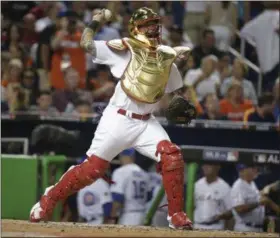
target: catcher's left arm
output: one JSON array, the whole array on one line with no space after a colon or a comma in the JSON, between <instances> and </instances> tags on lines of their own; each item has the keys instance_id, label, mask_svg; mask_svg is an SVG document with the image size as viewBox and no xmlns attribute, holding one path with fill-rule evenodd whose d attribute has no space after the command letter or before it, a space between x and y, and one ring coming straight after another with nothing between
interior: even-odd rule
<instances>
[{"instance_id":1,"label":"catcher's left arm","mask_svg":"<svg viewBox=\"0 0 280 238\"><path fill-rule=\"evenodd\" d=\"M170 102L168 107L167 107L165 115L168 121L169 122L173 124L186 124L188 125L191 121L192 120L196 118L197 114L195 106L191 103L186 100L181 96L179 95L175 95Z\"/></svg>"}]
</instances>

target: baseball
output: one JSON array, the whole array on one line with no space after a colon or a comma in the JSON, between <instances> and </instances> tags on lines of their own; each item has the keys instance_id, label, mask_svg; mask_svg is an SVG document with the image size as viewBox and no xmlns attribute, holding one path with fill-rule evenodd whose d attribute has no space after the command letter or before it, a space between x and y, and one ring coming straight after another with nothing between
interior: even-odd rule
<instances>
[{"instance_id":1,"label":"baseball","mask_svg":"<svg viewBox=\"0 0 280 238\"><path fill-rule=\"evenodd\" d=\"M109 21L111 19L112 15L111 11L107 9L105 9L104 14L106 20Z\"/></svg>"}]
</instances>

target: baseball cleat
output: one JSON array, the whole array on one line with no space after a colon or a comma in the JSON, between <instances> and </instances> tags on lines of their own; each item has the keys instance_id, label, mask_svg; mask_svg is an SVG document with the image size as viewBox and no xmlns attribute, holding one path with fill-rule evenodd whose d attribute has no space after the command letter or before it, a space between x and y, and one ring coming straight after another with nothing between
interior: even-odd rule
<instances>
[{"instance_id":1,"label":"baseball cleat","mask_svg":"<svg viewBox=\"0 0 280 238\"><path fill-rule=\"evenodd\" d=\"M179 212L172 215L173 216L168 216L167 221L168 219L169 225L169 227L173 229L191 230L193 229L193 225L192 222L187 216L184 212Z\"/></svg>"},{"instance_id":2,"label":"baseball cleat","mask_svg":"<svg viewBox=\"0 0 280 238\"><path fill-rule=\"evenodd\" d=\"M45 191L44 195L41 197L40 201L35 204L31 209L30 214L30 219L29 217L30 222L37 222L44 221L48 220L48 219L52 212L55 205L54 201L53 201L47 196L48 192L52 189L53 186L49 186Z\"/></svg>"}]
</instances>

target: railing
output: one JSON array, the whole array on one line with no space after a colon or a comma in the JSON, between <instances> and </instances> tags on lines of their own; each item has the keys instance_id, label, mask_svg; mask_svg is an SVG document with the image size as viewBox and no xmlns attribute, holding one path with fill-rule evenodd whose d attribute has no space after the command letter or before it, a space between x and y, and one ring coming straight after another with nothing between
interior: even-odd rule
<instances>
[{"instance_id":1,"label":"railing","mask_svg":"<svg viewBox=\"0 0 280 238\"><path fill-rule=\"evenodd\" d=\"M18 143L16 142L21 143L19 142L23 143L23 153L24 155L28 155L29 141L29 139L27 138L21 138L17 137L15 138L1 138L1 143L4 142L14 142Z\"/></svg>"},{"instance_id":2,"label":"railing","mask_svg":"<svg viewBox=\"0 0 280 238\"><path fill-rule=\"evenodd\" d=\"M81 115L70 113L61 113L55 116L51 115L41 114L37 112L19 112L10 114L12 113L1 114L1 120L16 120L19 116L19 120L38 120L43 122L46 121L51 121L80 122L86 122L98 123L100 119L101 113L96 113ZM231 121L207 120L195 119L188 125L184 124L174 125L177 127L191 127L210 128L233 129L244 129L248 128L260 131L275 130L279 130L280 126L280 122L278 121L274 123L252 122L247 122L245 123L241 121L239 122ZM160 124L164 126L170 125L165 117L156 117ZM22 137L20 140L21 141L25 140ZM11 142L16 142L14 141L8 141Z\"/></svg>"},{"instance_id":3,"label":"railing","mask_svg":"<svg viewBox=\"0 0 280 238\"><path fill-rule=\"evenodd\" d=\"M253 41L249 39L246 39L246 40L242 37L241 36L240 32L237 30L235 33L240 39L241 40L240 53L233 48L231 47L229 48L229 52L236 57L242 58L244 62L247 66L258 74L258 78L257 91L258 96L260 96L262 93L262 74L260 69L261 68L256 65L252 63L252 62L245 58L245 46L247 41L251 46L256 47L256 43Z\"/></svg>"}]
</instances>

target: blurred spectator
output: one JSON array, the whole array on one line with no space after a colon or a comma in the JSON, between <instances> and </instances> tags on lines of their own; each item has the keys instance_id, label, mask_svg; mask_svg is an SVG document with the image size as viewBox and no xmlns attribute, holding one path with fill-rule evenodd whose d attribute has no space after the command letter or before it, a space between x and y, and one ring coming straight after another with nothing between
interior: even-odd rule
<instances>
[{"instance_id":1,"label":"blurred spectator","mask_svg":"<svg viewBox=\"0 0 280 238\"><path fill-rule=\"evenodd\" d=\"M65 82L63 78L62 70L67 66L63 65L67 63L67 64L77 70L80 76L79 87L84 88L85 87L86 67L86 58L85 53L80 47L81 32L77 31L77 14L70 11L66 13L66 17L63 18L61 24L61 30L57 31L54 38L51 43L54 52L53 52L51 64L51 84L53 88L59 89L63 89L65 86Z\"/></svg>"},{"instance_id":2,"label":"blurred spectator","mask_svg":"<svg viewBox=\"0 0 280 238\"><path fill-rule=\"evenodd\" d=\"M1 11L5 18L7 18L11 19L15 22L18 23L22 22L23 17L30 11L30 9L36 6L36 2L34 1L3 1L1 4Z\"/></svg>"},{"instance_id":3,"label":"blurred spectator","mask_svg":"<svg viewBox=\"0 0 280 238\"><path fill-rule=\"evenodd\" d=\"M207 3L203 1L185 1L185 11L186 9L184 20L184 29L185 31L189 36L193 44L196 45L199 43L202 32L205 27L206 13L206 9ZM199 62L200 64L200 59Z\"/></svg>"},{"instance_id":4,"label":"blurred spectator","mask_svg":"<svg viewBox=\"0 0 280 238\"><path fill-rule=\"evenodd\" d=\"M179 90L179 94L185 99L190 102L195 106L197 113L197 115L199 115L203 114L203 109L199 101L198 100L195 90L190 86L182 86L184 87Z\"/></svg>"},{"instance_id":5,"label":"blurred spectator","mask_svg":"<svg viewBox=\"0 0 280 238\"><path fill-rule=\"evenodd\" d=\"M186 53L180 57L177 57L175 61L176 65L182 76L186 75L186 74L189 70L194 69L194 59L191 53L187 52L189 53Z\"/></svg>"},{"instance_id":6,"label":"blurred spectator","mask_svg":"<svg viewBox=\"0 0 280 238\"><path fill-rule=\"evenodd\" d=\"M92 120L93 114L93 108L91 104L87 101L83 100L80 100L75 103L75 108L73 112L74 115L78 117L82 120Z\"/></svg>"},{"instance_id":7,"label":"blurred spectator","mask_svg":"<svg viewBox=\"0 0 280 238\"><path fill-rule=\"evenodd\" d=\"M237 13L237 9L236 4L231 1L223 1L219 2L209 2L207 5L206 11L206 15L208 26L211 29L215 32L216 46L219 50L223 51L227 51L232 42L235 35L235 32L237 28L237 19L238 21Z\"/></svg>"},{"instance_id":8,"label":"blurred spectator","mask_svg":"<svg viewBox=\"0 0 280 238\"><path fill-rule=\"evenodd\" d=\"M45 9L46 15L46 16L42 18L37 21L36 20L35 27L35 31L38 33L42 32L44 29L50 25L54 24L56 20L56 18L60 9L60 3L58 2L51 2L47 7L46 11Z\"/></svg>"},{"instance_id":9,"label":"blurred spectator","mask_svg":"<svg viewBox=\"0 0 280 238\"><path fill-rule=\"evenodd\" d=\"M24 16L23 23L23 35L22 42L27 50L30 50L33 44L36 43L37 43L39 34L35 31L35 26L36 18L32 13L28 13L28 14Z\"/></svg>"},{"instance_id":10,"label":"blurred spectator","mask_svg":"<svg viewBox=\"0 0 280 238\"><path fill-rule=\"evenodd\" d=\"M1 48L2 52L1 53L1 57L3 57L8 60L16 58L23 60L24 58L24 50L23 46L20 41L22 40L22 34L21 30L18 25L14 24L11 24L9 28L7 30L7 36L5 40L1 44Z\"/></svg>"},{"instance_id":11,"label":"blurred spectator","mask_svg":"<svg viewBox=\"0 0 280 238\"><path fill-rule=\"evenodd\" d=\"M279 35L280 31L279 20L279 2L266 2L266 10L257 17L246 24L241 31L241 36L246 39L252 39L256 44L256 48L259 62L261 70L263 74L263 90L271 91L275 81L278 76L279 71L280 67L279 62Z\"/></svg>"},{"instance_id":12,"label":"blurred spectator","mask_svg":"<svg viewBox=\"0 0 280 238\"><path fill-rule=\"evenodd\" d=\"M53 103L56 108L61 112L71 112L74 110L74 106L77 100L82 99L82 98L86 100L91 102L91 100L90 93L81 89L78 88L78 84L80 79L79 73L74 69L73 68L69 68L65 70L64 76L65 84L65 88L63 89L56 89L53 94Z\"/></svg>"},{"instance_id":13,"label":"blurred spectator","mask_svg":"<svg viewBox=\"0 0 280 238\"><path fill-rule=\"evenodd\" d=\"M112 13L111 22L111 26L117 30L120 31L122 28L122 21L123 21L122 17L122 13L124 13L123 6L122 7L122 2L118 1L109 1L107 7Z\"/></svg>"},{"instance_id":14,"label":"blurred spectator","mask_svg":"<svg viewBox=\"0 0 280 238\"><path fill-rule=\"evenodd\" d=\"M232 68L230 56L226 53L221 53L217 66L217 68L216 72L221 81L221 83L227 78L231 76L232 72Z\"/></svg>"},{"instance_id":15,"label":"blurred spectator","mask_svg":"<svg viewBox=\"0 0 280 238\"><path fill-rule=\"evenodd\" d=\"M202 37L201 44L195 47L192 51L193 56L195 61L195 68L196 68L200 67L201 61L203 58L209 55L214 55L218 57L219 58L221 53L215 46L215 38L214 31L210 29L207 29L203 31Z\"/></svg>"},{"instance_id":16,"label":"blurred spectator","mask_svg":"<svg viewBox=\"0 0 280 238\"><path fill-rule=\"evenodd\" d=\"M128 13L126 13L123 15L122 22L122 26L120 31L121 37L129 37L128 29L127 28L129 21L131 17L132 16Z\"/></svg>"},{"instance_id":17,"label":"blurred spectator","mask_svg":"<svg viewBox=\"0 0 280 238\"><path fill-rule=\"evenodd\" d=\"M83 21L85 20L85 16L87 8L87 2L81 1L72 1L71 4L71 10L77 14L79 20Z\"/></svg>"},{"instance_id":18,"label":"blurred spectator","mask_svg":"<svg viewBox=\"0 0 280 238\"><path fill-rule=\"evenodd\" d=\"M275 119L273 115L274 102L274 98L272 94L271 93L267 93L265 94L259 98L258 103L258 105L254 108L247 110L244 115L244 122L267 122L274 123L275 121Z\"/></svg>"},{"instance_id":19,"label":"blurred spectator","mask_svg":"<svg viewBox=\"0 0 280 238\"><path fill-rule=\"evenodd\" d=\"M190 40L191 39L184 39L183 30L183 29L176 25L172 25L169 31L168 37L166 44L172 47L181 46L187 46L191 48L194 46Z\"/></svg>"},{"instance_id":20,"label":"blurred spectator","mask_svg":"<svg viewBox=\"0 0 280 238\"><path fill-rule=\"evenodd\" d=\"M40 32L39 37L37 50L36 55L36 62L37 72L39 76L39 86L40 90L46 89L50 89L49 75L51 67L51 61L53 54L53 50L51 46L51 39L54 38L55 34L57 31L60 25L61 21L62 21L60 17L59 16L56 20L47 26Z\"/></svg>"},{"instance_id":21,"label":"blurred spectator","mask_svg":"<svg viewBox=\"0 0 280 238\"><path fill-rule=\"evenodd\" d=\"M189 70L184 79L184 84L193 86L197 94L198 100L201 101L207 94L212 93L216 93L218 85L220 84L220 80L216 73L215 73L217 62L218 61L217 57L211 55L204 58L203 57L201 68L197 69Z\"/></svg>"},{"instance_id":22,"label":"blurred spectator","mask_svg":"<svg viewBox=\"0 0 280 238\"><path fill-rule=\"evenodd\" d=\"M3 87L7 87L8 84L17 82L20 83L21 81L23 66L21 60L17 59L14 59L10 60L8 67L3 73L3 77L2 78L1 83Z\"/></svg>"},{"instance_id":23,"label":"blurred spectator","mask_svg":"<svg viewBox=\"0 0 280 238\"><path fill-rule=\"evenodd\" d=\"M162 39L164 43L164 44L168 44L168 43L170 32L171 27L175 24L172 23L174 23L173 16L171 11L166 11L163 9L161 9L159 13L161 17L162 27Z\"/></svg>"},{"instance_id":24,"label":"blurred spectator","mask_svg":"<svg viewBox=\"0 0 280 238\"><path fill-rule=\"evenodd\" d=\"M29 105L29 103L28 96L25 90L21 88L20 83L14 82L12 83L11 83L7 86L5 94L6 98L5 97L6 100L4 104L2 105L5 107L2 107L11 113L25 111L28 109Z\"/></svg>"},{"instance_id":25,"label":"blurred spectator","mask_svg":"<svg viewBox=\"0 0 280 238\"><path fill-rule=\"evenodd\" d=\"M249 1L244 4L245 5L244 7L245 19L245 23L253 19L263 12L265 8L265 1Z\"/></svg>"},{"instance_id":26,"label":"blurred spectator","mask_svg":"<svg viewBox=\"0 0 280 238\"><path fill-rule=\"evenodd\" d=\"M275 99L275 107L273 111L273 112L275 119L279 125L279 129L280 127L280 78L279 76L275 83L274 87L273 92Z\"/></svg>"},{"instance_id":27,"label":"blurred spectator","mask_svg":"<svg viewBox=\"0 0 280 238\"><path fill-rule=\"evenodd\" d=\"M106 65L99 65L97 69L97 75L95 79L90 80L91 85L92 83L93 90L92 94L94 101L102 102L107 101L109 101L114 92L115 87L115 83L114 83L110 72Z\"/></svg>"},{"instance_id":28,"label":"blurred spectator","mask_svg":"<svg viewBox=\"0 0 280 238\"><path fill-rule=\"evenodd\" d=\"M37 104L36 106L34 105L30 107L30 112L35 112L41 115L52 116L58 116L59 114L57 110L57 109L52 106L52 96L50 91L41 91L39 96L37 99Z\"/></svg>"},{"instance_id":29,"label":"blurred spectator","mask_svg":"<svg viewBox=\"0 0 280 238\"><path fill-rule=\"evenodd\" d=\"M227 117L223 115L221 115L219 108L219 101L216 95L217 94L209 94L205 96L203 104L204 105L205 113L199 116L198 115L198 119L209 120L227 120Z\"/></svg>"},{"instance_id":30,"label":"blurred spectator","mask_svg":"<svg viewBox=\"0 0 280 238\"><path fill-rule=\"evenodd\" d=\"M221 100L219 104L220 104L220 110L223 115L227 116L228 119L232 121L241 121L243 120L244 112L247 110L252 108L253 106L252 102L248 100L244 99L242 86L238 83L234 83L229 87L227 92L226 94L226 98Z\"/></svg>"},{"instance_id":31,"label":"blurred spectator","mask_svg":"<svg viewBox=\"0 0 280 238\"><path fill-rule=\"evenodd\" d=\"M36 102L37 97L39 93L38 90L37 79L36 74L30 69L28 69L23 72L22 83L22 87L27 91L29 96L29 100L30 104L35 104Z\"/></svg>"},{"instance_id":32,"label":"blurred spectator","mask_svg":"<svg viewBox=\"0 0 280 238\"><path fill-rule=\"evenodd\" d=\"M239 82L242 86L245 100L246 99L251 100L256 106L257 102L257 96L256 91L252 83L243 77L247 76L248 69L245 63L240 59L235 58L237 59L234 60L232 71L232 77L228 78L224 80L221 86L221 95L224 96L228 90L228 89L232 83Z\"/></svg>"},{"instance_id":33,"label":"blurred spectator","mask_svg":"<svg viewBox=\"0 0 280 238\"><path fill-rule=\"evenodd\" d=\"M92 113L92 108L91 104L87 101L83 100L80 100L76 102L75 107L75 112L81 114L88 114Z\"/></svg>"}]
</instances>

